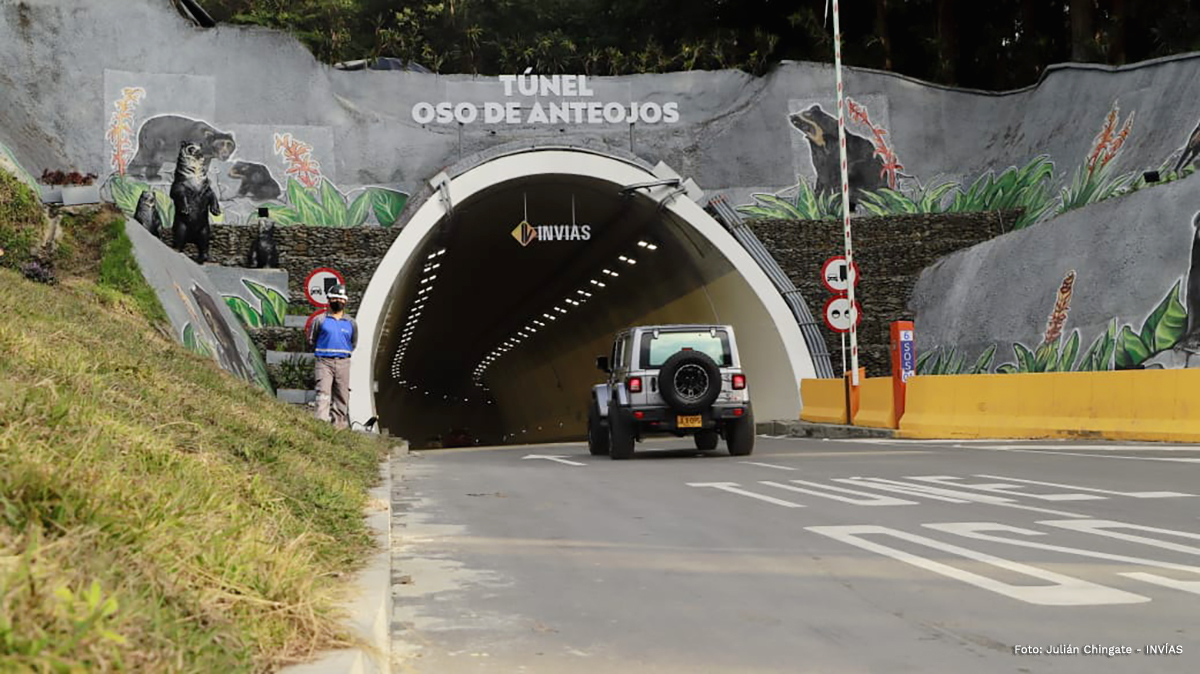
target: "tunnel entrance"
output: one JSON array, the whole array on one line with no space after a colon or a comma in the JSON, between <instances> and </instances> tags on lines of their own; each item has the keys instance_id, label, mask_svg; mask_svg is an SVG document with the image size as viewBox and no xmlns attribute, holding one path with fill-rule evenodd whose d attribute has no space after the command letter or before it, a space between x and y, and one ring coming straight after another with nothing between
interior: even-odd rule
<instances>
[{"instance_id":1,"label":"tunnel entrance","mask_svg":"<svg viewBox=\"0 0 1200 674\"><path fill-rule=\"evenodd\" d=\"M758 420L795 418L799 411L798 379L815 375L802 335L776 290L736 241L676 184L667 184L652 170L630 161L583 150L528 150L486 161L445 182L413 215L376 272L358 310L361 340L352 367L351 419L359 421L375 415L390 434L407 438L414 446L519 443L583 439L590 387L604 378L595 368L595 356L608 353L614 333L632 324L728 322L737 334Z\"/></svg>"}]
</instances>

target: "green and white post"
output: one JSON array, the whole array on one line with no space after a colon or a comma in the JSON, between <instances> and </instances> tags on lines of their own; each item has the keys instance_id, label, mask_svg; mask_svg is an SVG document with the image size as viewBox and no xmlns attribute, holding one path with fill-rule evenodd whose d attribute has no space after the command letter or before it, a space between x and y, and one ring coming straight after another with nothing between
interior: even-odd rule
<instances>
[{"instance_id":1,"label":"green and white post","mask_svg":"<svg viewBox=\"0 0 1200 674\"><path fill-rule=\"evenodd\" d=\"M844 229L844 254L848 277L847 297L850 307L850 336L851 384L856 387L859 385L859 377L857 327L858 318L855 297L856 275L853 254L850 207L846 132L845 127L845 107L843 91L839 5L838 0L832 0L834 23L835 45L835 65L837 98L843 221Z\"/></svg>"}]
</instances>

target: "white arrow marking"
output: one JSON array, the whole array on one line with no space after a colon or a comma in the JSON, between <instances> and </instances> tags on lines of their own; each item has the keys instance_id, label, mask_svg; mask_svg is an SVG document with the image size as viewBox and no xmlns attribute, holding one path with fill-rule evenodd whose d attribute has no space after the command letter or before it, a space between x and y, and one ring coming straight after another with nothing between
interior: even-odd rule
<instances>
[{"instance_id":1,"label":"white arrow marking","mask_svg":"<svg viewBox=\"0 0 1200 674\"><path fill-rule=\"evenodd\" d=\"M709 487L732 493L741 495L789 508L801 508L806 506L800 504L764 495L738 488L738 483L732 482L715 482L711 483L686 483L692 487Z\"/></svg>"},{"instance_id":2,"label":"white arrow marking","mask_svg":"<svg viewBox=\"0 0 1200 674\"><path fill-rule=\"evenodd\" d=\"M522 458L523 460L532 459L544 459L568 465L579 466L586 466L587 464L566 460L565 457L560 456L540 455L528 455Z\"/></svg>"}]
</instances>

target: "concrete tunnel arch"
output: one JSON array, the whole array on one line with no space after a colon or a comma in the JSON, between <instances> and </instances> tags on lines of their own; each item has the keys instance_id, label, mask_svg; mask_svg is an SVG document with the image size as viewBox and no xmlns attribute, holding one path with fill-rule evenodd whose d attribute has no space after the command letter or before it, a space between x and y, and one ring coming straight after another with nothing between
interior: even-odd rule
<instances>
[{"instance_id":1,"label":"concrete tunnel arch","mask_svg":"<svg viewBox=\"0 0 1200 674\"><path fill-rule=\"evenodd\" d=\"M435 422L434 408L420 408L431 392L403 378L403 359L422 361L422 354L405 352L419 331L423 311L435 303L418 303L424 280L438 281L428 270L433 264L454 259L454 243L446 244L451 222L462 237L477 237L488 230L493 251L503 239L512 249L489 255L512 255L540 245L545 252L558 243L537 241L523 248L510 233L522 220L522 212L493 218L502 209L486 200L507 190L509 203L519 188L528 210L528 189L536 186L545 200L568 189L624 201L609 228L635 227L624 235L629 241L605 241L609 251L638 250L636 243L648 238L666 242L662 252L681 251L672 259L646 257L642 263L676 299L656 307L607 312L612 322L630 315L632 322L727 323L734 327L750 387L757 421L797 418L801 406L799 380L816 376L812 356L792 313L765 273L727 230L678 187L662 185L620 193L626 186L659 181L664 165L652 170L634 161L605 153L571 148L530 148L487 159L443 180L411 216L377 268L355 312L359 327L359 345L351 366L350 419L359 424L375 416L389 433L418 441L426 421L431 429L470 424L469 420L503 427L502 441L536 442L577 438L584 433L589 386L603 378L594 368L594 356L606 353L614 332L629 323L616 322L582 336L570 332L545 355L517 342L472 364L476 396L462 397L472 411L452 411ZM578 274L563 284L592 290L596 270L573 269L547 280L558 284L564 275ZM647 282L600 299L614 306L651 293ZM499 359L519 363L493 375L480 375L479 367L495 368ZM462 322L456 333L485 333L488 326ZM460 218L474 201L481 210L463 226ZM443 339L422 352L445 358ZM476 286L504 283L504 279L476 278ZM461 295L441 303L449 308L468 300ZM458 273L459 280L480 271L475 268ZM696 288L678 285L685 276ZM619 265L614 255L602 265ZM472 361L475 357L464 351L460 358ZM592 244L607 234L599 230ZM530 316L541 319L536 306ZM577 314L587 307L572 307Z\"/></svg>"}]
</instances>

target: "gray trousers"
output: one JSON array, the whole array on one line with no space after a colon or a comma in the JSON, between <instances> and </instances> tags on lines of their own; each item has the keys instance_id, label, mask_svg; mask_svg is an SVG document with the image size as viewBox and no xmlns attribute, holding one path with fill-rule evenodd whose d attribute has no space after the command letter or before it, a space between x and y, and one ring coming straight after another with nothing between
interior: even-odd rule
<instances>
[{"instance_id":1,"label":"gray trousers","mask_svg":"<svg viewBox=\"0 0 1200 674\"><path fill-rule=\"evenodd\" d=\"M331 421L336 428L343 429L348 428L348 415L350 358L337 359L316 357L315 362L316 390L316 417L322 421Z\"/></svg>"}]
</instances>

